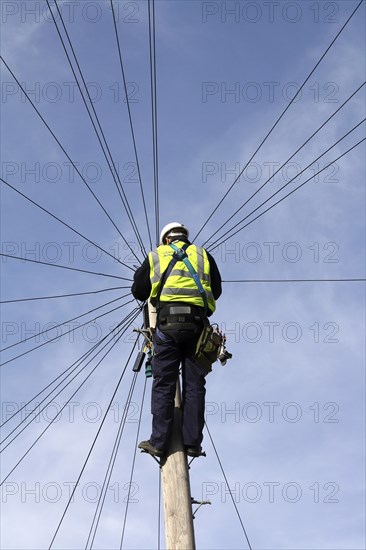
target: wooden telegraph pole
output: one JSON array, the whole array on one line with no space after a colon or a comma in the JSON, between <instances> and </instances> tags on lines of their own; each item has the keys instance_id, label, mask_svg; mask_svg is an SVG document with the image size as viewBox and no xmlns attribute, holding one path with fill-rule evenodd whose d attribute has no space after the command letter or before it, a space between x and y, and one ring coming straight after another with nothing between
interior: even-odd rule
<instances>
[{"instance_id":1,"label":"wooden telegraph pole","mask_svg":"<svg viewBox=\"0 0 366 550\"><path fill-rule=\"evenodd\" d=\"M178 379L176 388L173 431L170 441L166 458L162 460L162 485L164 504L164 513L166 545L166 550L195 550L195 545L191 497L187 457L183 445L181 426L181 398L180 383Z\"/></svg>"}]
</instances>

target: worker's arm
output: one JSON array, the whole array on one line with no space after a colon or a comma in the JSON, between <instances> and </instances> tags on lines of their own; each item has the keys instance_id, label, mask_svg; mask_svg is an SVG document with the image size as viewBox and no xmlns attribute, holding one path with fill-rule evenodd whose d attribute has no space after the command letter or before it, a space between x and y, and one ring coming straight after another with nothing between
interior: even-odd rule
<instances>
[{"instance_id":1,"label":"worker's arm","mask_svg":"<svg viewBox=\"0 0 366 550\"><path fill-rule=\"evenodd\" d=\"M151 289L150 270L149 260L147 256L142 265L137 269L134 275L134 281L131 290L132 293L135 298L141 301L145 301L150 295Z\"/></svg>"},{"instance_id":2,"label":"worker's arm","mask_svg":"<svg viewBox=\"0 0 366 550\"><path fill-rule=\"evenodd\" d=\"M213 295L216 301L219 298L222 292L221 280L221 276L219 270L215 261L213 257L206 251L210 266L211 288Z\"/></svg>"}]
</instances>

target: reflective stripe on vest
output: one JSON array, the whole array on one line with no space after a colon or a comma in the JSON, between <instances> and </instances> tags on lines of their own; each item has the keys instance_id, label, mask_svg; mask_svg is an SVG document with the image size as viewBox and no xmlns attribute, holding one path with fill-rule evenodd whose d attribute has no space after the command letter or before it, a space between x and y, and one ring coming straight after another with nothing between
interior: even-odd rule
<instances>
[{"instance_id":1,"label":"reflective stripe on vest","mask_svg":"<svg viewBox=\"0 0 366 550\"><path fill-rule=\"evenodd\" d=\"M166 281L160 296L160 300L164 302L175 301L185 302L202 307L204 307L203 300L198 290L197 286L188 269L182 261L178 260ZM210 266L206 251L202 248L195 245L191 245L185 250L188 258L198 275L207 296L209 309L213 312L215 309L215 301L212 292L210 282ZM172 258L173 252L172 248L168 245L161 245L149 254L151 289L150 299L154 300L158 293L160 280L162 275L166 270ZM174 243L179 249L183 246L185 242L179 241Z\"/></svg>"}]
</instances>

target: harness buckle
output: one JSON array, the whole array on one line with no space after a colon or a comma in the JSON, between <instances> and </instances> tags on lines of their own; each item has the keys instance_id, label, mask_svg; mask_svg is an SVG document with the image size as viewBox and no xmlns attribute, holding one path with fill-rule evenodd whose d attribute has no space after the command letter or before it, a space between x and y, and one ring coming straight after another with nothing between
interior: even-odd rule
<instances>
[{"instance_id":1,"label":"harness buckle","mask_svg":"<svg viewBox=\"0 0 366 550\"><path fill-rule=\"evenodd\" d=\"M172 256L174 256L172 257L178 261L182 261L185 257L186 259L187 255L186 252L182 249L177 249L179 250L175 250Z\"/></svg>"}]
</instances>

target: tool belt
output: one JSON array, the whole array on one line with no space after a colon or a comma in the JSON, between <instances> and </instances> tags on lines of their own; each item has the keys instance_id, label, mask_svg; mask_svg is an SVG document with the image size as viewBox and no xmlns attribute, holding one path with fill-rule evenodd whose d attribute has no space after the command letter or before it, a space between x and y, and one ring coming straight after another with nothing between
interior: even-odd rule
<instances>
[{"instance_id":1,"label":"tool belt","mask_svg":"<svg viewBox=\"0 0 366 550\"><path fill-rule=\"evenodd\" d=\"M161 331L168 334L177 342L186 340L200 334L203 326L203 321L202 314L197 306L186 304L165 304L161 304L158 310L157 325Z\"/></svg>"}]
</instances>

